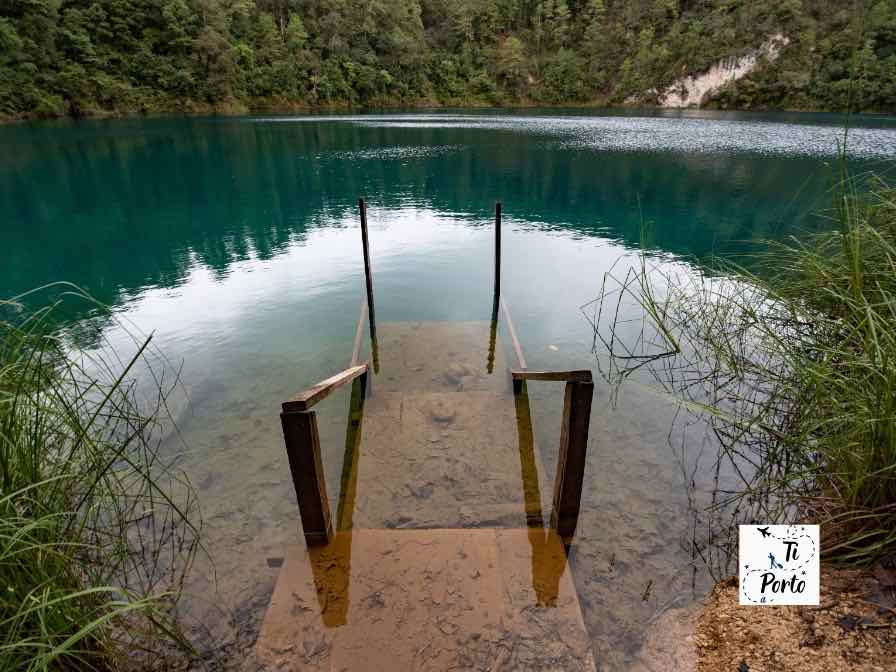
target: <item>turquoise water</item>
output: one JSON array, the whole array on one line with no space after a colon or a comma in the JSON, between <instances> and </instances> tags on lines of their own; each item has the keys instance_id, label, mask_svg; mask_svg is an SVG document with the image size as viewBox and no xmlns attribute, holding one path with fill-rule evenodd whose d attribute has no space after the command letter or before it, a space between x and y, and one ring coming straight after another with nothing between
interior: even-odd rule
<instances>
[{"instance_id":1,"label":"turquoise water","mask_svg":"<svg viewBox=\"0 0 896 672\"><path fill-rule=\"evenodd\" d=\"M204 536L218 576L214 594L203 567L194 579L190 608L208 629L201 641L247 646L263 613L277 572L265 561L301 538L276 414L280 400L347 365L364 286L356 198L368 199L378 320L488 320L492 307L492 205L499 199L504 207L503 285L530 368L595 368L602 351L592 352L593 330L580 307L598 295L604 273L615 263L636 263L637 251L647 244L661 266L698 276L713 256L740 259L765 239L780 239L823 227L842 129L837 116L687 113L671 115L525 112L109 121L0 127L0 216L4 245L0 295L11 296L54 280L71 280L114 308L116 316L146 333L181 371L185 396L175 411L185 445L170 445L200 491L205 521ZM685 607L704 593L715 575L733 571L724 548L708 540L702 507L712 488L712 446L669 440L674 406L646 387L626 388L616 402L599 383L593 413L584 509L571 559L591 636L607 667L624 669L639 657L645 632L668 610ZM890 173L896 150L896 120L854 118L847 145L852 171ZM562 394L548 386L531 390L538 443L551 466ZM337 395L320 412L328 482L338 484L345 398ZM126 347L122 324L106 321L76 332L82 347ZM90 318L87 307L71 311L73 327Z\"/></svg>"}]
</instances>

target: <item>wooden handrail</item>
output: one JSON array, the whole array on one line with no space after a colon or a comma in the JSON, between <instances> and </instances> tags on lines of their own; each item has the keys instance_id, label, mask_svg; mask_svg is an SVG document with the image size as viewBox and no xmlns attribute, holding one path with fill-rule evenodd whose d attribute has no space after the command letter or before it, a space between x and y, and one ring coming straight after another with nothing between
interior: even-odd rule
<instances>
[{"instance_id":1,"label":"wooden handrail","mask_svg":"<svg viewBox=\"0 0 896 672\"><path fill-rule=\"evenodd\" d=\"M309 547L328 544L333 534L316 414L311 408L317 403L344 385L360 377L359 387L352 395L347 441L354 449L357 443L351 437L351 432L359 430L361 409L369 366L367 362L349 368L300 393L282 404L281 421L290 470L299 508L306 543Z\"/></svg>"},{"instance_id":2,"label":"wooden handrail","mask_svg":"<svg viewBox=\"0 0 896 672\"><path fill-rule=\"evenodd\" d=\"M368 305L365 297L361 303L359 318L357 325L353 346L352 355L350 363L350 367L354 367L359 364L361 345L364 327L364 322L368 312Z\"/></svg>"},{"instance_id":3,"label":"wooden handrail","mask_svg":"<svg viewBox=\"0 0 896 672\"><path fill-rule=\"evenodd\" d=\"M288 459L306 542L309 547L327 544L332 539L333 531L326 486L316 414L311 408L343 386L359 379L352 392L346 438L346 444L337 524L341 527L350 526L351 514L346 512L347 501L354 497L361 418L364 399L370 389L369 362L359 363L365 316L369 321L372 360L374 372L378 369L378 362L368 235L366 201L359 199L366 290L356 329L349 368L318 383L281 404L281 422Z\"/></svg>"},{"instance_id":4,"label":"wooden handrail","mask_svg":"<svg viewBox=\"0 0 896 672\"><path fill-rule=\"evenodd\" d=\"M294 396L290 399L282 403L282 412L287 413L308 411L316 404L344 385L367 372L370 364L366 363L351 367L337 374L318 383L312 387Z\"/></svg>"},{"instance_id":5,"label":"wooden handrail","mask_svg":"<svg viewBox=\"0 0 896 672\"><path fill-rule=\"evenodd\" d=\"M566 382L592 382L592 372L588 370L550 371L511 370L511 375L514 381L528 380L543 381Z\"/></svg>"},{"instance_id":6,"label":"wooden handrail","mask_svg":"<svg viewBox=\"0 0 896 672\"><path fill-rule=\"evenodd\" d=\"M517 358L520 369L524 370L528 368L517 336L507 303L502 297L500 300L501 305L508 327L508 329L511 339Z\"/></svg>"}]
</instances>

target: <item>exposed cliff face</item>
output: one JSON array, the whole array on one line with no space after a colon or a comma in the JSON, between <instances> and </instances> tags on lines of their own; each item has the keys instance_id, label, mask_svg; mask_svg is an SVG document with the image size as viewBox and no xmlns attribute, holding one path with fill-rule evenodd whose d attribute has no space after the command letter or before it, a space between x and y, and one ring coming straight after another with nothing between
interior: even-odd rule
<instances>
[{"instance_id":1,"label":"exposed cliff face","mask_svg":"<svg viewBox=\"0 0 896 672\"><path fill-rule=\"evenodd\" d=\"M753 71L762 60L773 61L779 56L781 49L789 44L790 39L780 33L770 37L758 48L740 57L733 57L720 60L707 71L699 75L689 76L678 80L658 95L660 103L663 107L673 108L696 107L700 106L706 96L731 82L738 80Z\"/></svg>"}]
</instances>

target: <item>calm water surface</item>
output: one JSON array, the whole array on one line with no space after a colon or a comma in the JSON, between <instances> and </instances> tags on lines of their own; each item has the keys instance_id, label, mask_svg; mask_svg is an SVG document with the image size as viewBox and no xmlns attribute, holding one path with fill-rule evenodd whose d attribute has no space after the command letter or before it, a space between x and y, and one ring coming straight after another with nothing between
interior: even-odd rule
<instances>
[{"instance_id":1,"label":"calm water surface","mask_svg":"<svg viewBox=\"0 0 896 672\"><path fill-rule=\"evenodd\" d=\"M634 264L642 242L649 245L660 265L697 275L712 256L738 258L766 239L779 239L827 225L816 213L828 206L841 130L838 117L823 115L645 114L545 114L526 112L117 121L0 127L0 223L4 246L0 293L6 297L58 279L83 286L143 332L155 332L154 343L175 364L183 363L184 401L174 408L184 442L170 444L200 492L205 523L204 540L215 565L198 564L187 604L203 644L249 645L264 613L278 571L266 562L302 538L277 415L281 399L347 366L364 286L356 198L367 197L378 320L488 320L491 308L492 210L495 200L504 202L504 288L530 368L598 368L604 353L592 350L592 328L580 307L598 295L604 274L616 262ZM570 560L596 653L609 669L626 669L640 657L646 633L671 611L688 606L734 566L704 510L713 492L715 455L710 441L670 436L675 406L648 387L632 384L615 400L599 382L594 405L583 511ZM854 118L847 143L852 170L889 174L896 149L896 120ZM551 474L555 460L562 390L546 385L530 387L538 446ZM347 397L336 394L320 411L328 484L338 490ZM104 341L125 348L120 325L99 324ZM73 326L90 314L73 314Z\"/></svg>"}]
</instances>

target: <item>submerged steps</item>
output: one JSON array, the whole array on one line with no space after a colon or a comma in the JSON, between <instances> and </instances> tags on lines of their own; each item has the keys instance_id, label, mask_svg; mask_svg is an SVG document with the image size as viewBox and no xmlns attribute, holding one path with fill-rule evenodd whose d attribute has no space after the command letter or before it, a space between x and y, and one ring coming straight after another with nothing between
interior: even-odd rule
<instances>
[{"instance_id":1,"label":"submerged steps","mask_svg":"<svg viewBox=\"0 0 896 672\"><path fill-rule=\"evenodd\" d=\"M494 325L487 322L400 322L378 324L371 395L360 405L358 390L353 391L333 537L325 547L290 546L257 642L257 656L266 669L359 672L418 670L596 670L562 539L543 524L552 488L536 452L526 391L515 394Z\"/></svg>"},{"instance_id":2,"label":"submerged steps","mask_svg":"<svg viewBox=\"0 0 896 672\"><path fill-rule=\"evenodd\" d=\"M376 332L378 351L377 371L374 377L375 393L382 391L403 392L457 392L479 391L508 392L507 366L500 341L487 321L409 321L377 324Z\"/></svg>"},{"instance_id":3,"label":"submerged steps","mask_svg":"<svg viewBox=\"0 0 896 672\"><path fill-rule=\"evenodd\" d=\"M513 397L490 392L471 391L460 393L433 392L423 393L379 392L365 404L355 500L340 507L353 511L351 523L338 522L339 528L412 528L527 527L527 520L541 524L543 507L538 484L550 484L534 454L532 442L522 462Z\"/></svg>"},{"instance_id":4,"label":"submerged steps","mask_svg":"<svg viewBox=\"0 0 896 672\"><path fill-rule=\"evenodd\" d=\"M327 547L308 549L303 545L289 547L257 644L258 659L266 668L286 671L395 672L415 670L596 670L562 542L553 531L538 529L357 530L338 534Z\"/></svg>"},{"instance_id":5,"label":"submerged steps","mask_svg":"<svg viewBox=\"0 0 896 672\"><path fill-rule=\"evenodd\" d=\"M377 327L380 350L379 372L373 379L374 393L365 403L358 451L346 452L345 463L356 459L354 488L345 478L339 507L336 528L421 528L520 527L542 523L542 513L550 503L550 484L535 450L527 399L514 396L500 344L496 343L488 322L396 322Z\"/></svg>"}]
</instances>

